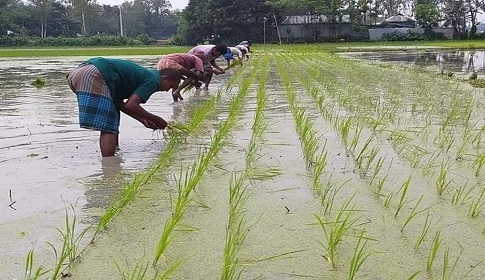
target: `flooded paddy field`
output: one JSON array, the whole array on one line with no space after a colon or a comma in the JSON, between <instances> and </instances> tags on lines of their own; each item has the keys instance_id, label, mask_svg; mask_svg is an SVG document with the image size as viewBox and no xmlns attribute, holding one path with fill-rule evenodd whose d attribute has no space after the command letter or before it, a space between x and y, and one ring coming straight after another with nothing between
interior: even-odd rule
<instances>
[{"instance_id":1,"label":"flooded paddy field","mask_svg":"<svg viewBox=\"0 0 485 280\"><path fill-rule=\"evenodd\" d=\"M476 72L480 76L485 75L485 50L478 49L470 50L459 50L430 48L432 49L390 50L386 50L363 52L350 52L340 54L344 57L358 59L397 64L405 66L412 66L438 73L450 74L452 73L459 77L468 77L472 72Z\"/></svg>"},{"instance_id":2,"label":"flooded paddy field","mask_svg":"<svg viewBox=\"0 0 485 280\"><path fill-rule=\"evenodd\" d=\"M36 260L54 260L54 254L46 241L57 244L60 237L56 227L63 230L67 210L70 216L76 215L79 229L85 228L96 221L113 196L118 193L122 183L131 178L133 174L145 169L156 160L165 143L163 135L147 129L131 118L122 115L120 140L121 149L116 158L101 159L98 144L99 133L79 128L76 96L67 86L65 74L89 57L53 58L16 58L2 59L0 63L0 81L2 88L0 103L0 166L2 173L0 187L0 198L2 210L0 212L0 235L4 237L0 243L2 250L0 265L0 279L11 279L23 277L26 257L30 249L35 249ZM171 94L158 92L143 106L148 110L169 120L178 118L185 114L184 109L176 104L172 104ZM137 56L127 58L146 66L155 66L158 58L154 56ZM31 84L37 79L45 80L46 86L38 87ZM213 82L214 89L220 85L223 78ZM73 204L75 212L70 208Z\"/></svg>"},{"instance_id":3,"label":"flooded paddy field","mask_svg":"<svg viewBox=\"0 0 485 280\"><path fill-rule=\"evenodd\" d=\"M483 90L474 88L460 80L401 66L355 60L321 52L291 53L282 48L279 52L258 51L245 66L231 69L227 75L214 78L214 90L206 94L188 92L186 100L174 105L165 94L159 102L149 101L149 105L162 104L161 116L173 115L172 120L186 125L187 131L174 131L159 139L151 135L133 134L133 147L142 144L144 138L150 139L145 150L154 151L153 145L161 145L154 157L122 147L122 173L129 173L131 161L144 159L143 163L134 164L142 176L123 177L129 183L111 194L116 199L98 208L93 222L96 232L91 244L75 247L80 253L78 258L61 267L73 279L459 279L480 279L485 273L482 249L485 244L485 188L483 184L485 161ZM83 156L87 166L73 176L83 183L91 174L100 183L96 189L100 193L114 180L101 180L102 166L97 151L88 151L85 144ZM87 195L76 196L74 191L64 191L81 204L87 204ZM34 262L33 268L51 269L52 263ZM79 130L79 137L86 137L87 131ZM61 219L66 208L60 204ZM73 157L71 165L81 164ZM75 112L71 121L75 129Z\"/></svg>"}]
</instances>

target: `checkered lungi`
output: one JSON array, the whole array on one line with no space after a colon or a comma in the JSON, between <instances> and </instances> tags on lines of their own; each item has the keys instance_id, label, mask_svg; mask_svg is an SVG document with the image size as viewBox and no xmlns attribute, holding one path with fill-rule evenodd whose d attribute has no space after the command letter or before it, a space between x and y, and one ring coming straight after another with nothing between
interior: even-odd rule
<instances>
[{"instance_id":1,"label":"checkered lungi","mask_svg":"<svg viewBox=\"0 0 485 280\"><path fill-rule=\"evenodd\" d=\"M77 96L79 111L79 119L80 127L84 128L110 132L117 134L119 133L120 113L113 100L109 89L101 73L94 65L88 64L84 64L74 69L68 76L68 84L71 89Z\"/></svg>"}]
</instances>

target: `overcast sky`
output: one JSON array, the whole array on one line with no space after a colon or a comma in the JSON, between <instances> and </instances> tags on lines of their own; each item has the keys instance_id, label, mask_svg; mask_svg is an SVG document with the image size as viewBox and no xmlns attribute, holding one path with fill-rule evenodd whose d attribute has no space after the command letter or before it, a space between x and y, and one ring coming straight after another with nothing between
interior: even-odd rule
<instances>
[{"instance_id":1,"label":"overcast sky","mask_svg":"<svg viewBox=\"0 0 485 280\"><path fill-rule=\"evenodd\" d=\"M181 9L185 8L188 3L189 0L169 0L172 6L172 9ZM124 0L98 0L99 5L100 4L111 5L111 6L118 5L124 2Z\"/></svg>"}]
</instances>

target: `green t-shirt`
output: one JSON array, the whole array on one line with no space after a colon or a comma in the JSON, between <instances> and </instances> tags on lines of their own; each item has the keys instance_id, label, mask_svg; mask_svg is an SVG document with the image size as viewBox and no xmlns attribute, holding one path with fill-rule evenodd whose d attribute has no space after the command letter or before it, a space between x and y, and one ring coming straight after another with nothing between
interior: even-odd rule
<instances>
[{"instance_id":1,"label":"green t-shirt","mask_svg":"<svg viewBox=\"0 0 485 280\"><path fill-rule=\"evenodd\" d=\"M94 65L98 68L105 80L111 92L112 98L115 100L121 100L128 99L131 94L137 94L144 104L154 92L159 91L160 83L160 75L158 70L146 68L128 60L97 57L89 59L86 63Z\"/></svg>"}]
</instances>

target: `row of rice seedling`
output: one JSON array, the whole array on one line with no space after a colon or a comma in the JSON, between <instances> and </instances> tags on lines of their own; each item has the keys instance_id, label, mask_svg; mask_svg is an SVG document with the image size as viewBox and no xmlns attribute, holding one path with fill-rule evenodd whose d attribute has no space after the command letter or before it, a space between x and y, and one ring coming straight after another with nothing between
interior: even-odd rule
<instances>
[{"instance_id":1,"label":"row of rice seedling","mask_svg":"<svg viewBox=\"0 0 485 280\"><path fill-rule=\"evenodd\" d=\"M247 149L245 159L245 169L240 174L238 178L234 172L233 178L229 188L229 214L227 226L224 253L224 261L221 279L227 280L234 279L240 279L244 268L244 263L241 263L240 251L248 233L247 220L245 213L245 205L248 197L247 188L243 185L250 179L256 168L255 158L258 151L258 144L267 125L264 115L264 110L266 106L266 85L269 66L269 59L257 60L256 68L259 76L256 98L256 110L252 127L252 132Z\"/></svg>"},{"instance_id":2,"label":"row of rice seedling","mask_svg":"<svg viewBox=\"0 0 485 280\"><path fill-rule=\"evenodd\" d=\"M409 178L401 187L396 194L397 194L401 193L397 202L396 206L396 210L394 216L397 216L401 210L406 200L406 196L407 190L409 186ZM412 212L407 217L405 225L409 223L410 219L414 218L417 212L416 211ZM394 195L388 195L385 201L384 202L385 205L389 205L389 203ZM359 154L358 153L357 158L362 158L362 152L367 145L368 147L368 140ZM364 157L369 158L371 158L369 159L375 158L374 153L370 153ZM415 209L416 208L422 200L422 196L417 200ZM382 166L382 161L382 160L377 161L381 163L376 165L377 166ZM317 92L314 89L313 92ZM322 106L320 105L320 107L324 107ZM312 92L312 90L309 91ZM299 71L294 71L297 72ZM382 190L382 185L381 188Z\"/></svg>"},{"instance_id":3,"label":"row of rice seedling","mask_svg":"<svg viewBox=\"0 0 485 280\"><path fill-rule=\"evenodd\" d=\"M329 181L327 183L327 188L323 189L320 178L327 164L327 153L325 150L326 142L320 147L316 132L313 124L306 115L305 108L298 105L302 103L296 101L296 94L291 83L289 76L277 58L277 65L286 88L290 108L293 112L296 125L296 129L299 135L303 150L312 178L314 192L320 197L322 205L323 213L315 216L325 236L325 242L320 242L326 253L325 257L328 261L333 269L338 269L342 262L338 257L337 251L345 237L351 236L350 232L360 232L358 240L351 259L348 263L348 279L355 279L358 271L363 263L371 253L364 252L367 241L371 239L364 235L365 230L357 226L357 222L361 218L354 215L358 211L351 205L353 198L353 194L349 199L344 201L333 219L330 217L331 211L335 202L334 198L338 195L339 188L334 188L337 186ZM326 195L332 193L334 195Z\"/></svg>"},{"instance_id":4,"label":"row of rice seedling","mask_svg":"<svg viewBox=\"0 0 485 280\"><path fill-rule=\"evenodd\" d=\"M479 183L480 161L479 152L477 159L471 164L474 155L470 153L474 144L466 141L470 138L470 132L474 127L483 126L483 121L480 116L477 96L468 90L460 89L458 85L445 82L445 85L452 84L439 93L440 97L439 102L433 102L434 99L432 93L437 91L418 91L423 96L427 96L427 99L421 98L420 103L427 103L425 120L433 120L433 123L427 122L424 126L416 124L424 138L409 147L413 137L395 137L397 129L393 131L390 138L399 148L399 153L409 160L414 167L421 167L425 163L424 173L433 177L438 195L445 195L452 200L456 192L462 190L468 185L469 191L468 201L479 199L482 188L476 187ZM473 204L469 204L467 212L472 213ZM430 136L432 131L437 131L434 138ZM414 113L412 121L420 118ZM470 175L475 171L476 180ZM403 131L403 135L409 134L410 131ZM399 139L407 140L397 144ZM462 133L461 141L457 136ZM470 181L475 183L469 184Z\"/></svg>"},{"instance_id":5,"label":"row of rice seedling","mask_svg":"<svg viewBox=\"0 0 485 280\"><path fill-rule=\"evenodd\" d=\"M179 176L178 187L178 193L172 215L166 221L160 237L153 261L153 265L156 266L170 243L173 232L176 227L185 213L191 200L191 195L196 186L198 185L213 159L216 158L219 153L224 146L225 140L230 133L241 110L245 100L250 83L254 74L244 79L238 94L233 97L229 106L229 110L227 118L219 124L218 129L212 138L209 147L205 150L201 150L196 160L191 165L185 173ZM240 188L237 188L238 184L234 184L233 193L239 193ZM178 262L169 266L168 270L173 271L173 267L178 266Z\"/></svg>"}]
</instances>

